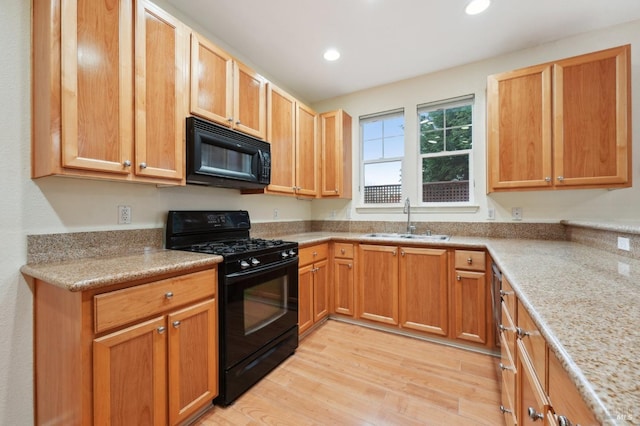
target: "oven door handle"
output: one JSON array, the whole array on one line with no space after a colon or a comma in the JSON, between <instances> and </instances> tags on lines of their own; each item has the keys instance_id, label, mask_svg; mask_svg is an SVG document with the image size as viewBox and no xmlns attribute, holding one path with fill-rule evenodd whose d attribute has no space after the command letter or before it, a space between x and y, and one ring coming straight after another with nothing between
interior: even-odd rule
<instances>
[{"instance_id":1,"label":"oven door handle","mask_svg":"<svg viewBox=\"0 0 640 426\"><path fill-rule=\"evenodd\" d=\"M261 266L256 267L233 273L226 275L224 281L226 285L232 284L240 279L244 279L253 275L264 274L276 270L290 267L290 266L294 265L297 267L298 262L298 258L292 258L272 264Z\"/></svg>"}]
</instances>

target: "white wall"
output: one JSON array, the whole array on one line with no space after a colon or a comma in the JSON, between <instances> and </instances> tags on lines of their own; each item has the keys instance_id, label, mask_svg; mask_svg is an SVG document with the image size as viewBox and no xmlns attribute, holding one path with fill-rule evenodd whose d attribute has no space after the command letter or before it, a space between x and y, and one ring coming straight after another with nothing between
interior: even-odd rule
<instances>
[{"instance_id":1,"label":"white wall","mask_svg":"<svg viewBox=\"0 0 640 426\"><path fill-rule=\"evenodd\" d=\"M589 33L491 59L359 92L314 104L314 108L319 111L343 108L354 117L353 139L354 143L353 160L354 200L361 196L356 190L359 180L359 137L358 116L400 108L405 110L406 129L417 129L416 105L471 94L475 95L473 144L474 148L475 203L480 207L476 213L447 213L417 209L412 216L416 221L486 221L488 207L496 208L497 221L511 221L511 207L523 207L524 221L541 221L556 222L562 219L600 219L622 221L640 221L640 215L640 148L637 143L640 133L640 20L601 31ZM486 194L486 107L486 79L488 75L616 46L632 43L632 117L634 141L633 158L633 188L612 191L602 190L568 190ZM349 215L358 220L403 220L400 207L391 214L362 213L355 210L359 202L355 201L347 206L321 204L314 205L313 214L315 219L325 219L330 216L330 212L340 206L345 216ZM417 151L417 137L406 131L405 154ZM402 168L417 173L418 164L412 154L409 159ZM418 199L418 183L402 180L409 183L409 191L412 201Z\"/></svg>"},{"instance_id":2,"label":"white wall","mask_svg":"<svg viewBox=\"0 0 640 426\"><path fill-rule=\"evenodd\" d=\"M127 228L116 224L117 204L132 205L133 228L162 227L167 209L247 208L255 222L271 221L274 207L279 208L280 220L327 219L333 210L339 220L348 217L374 219L371 215L355 215L351 202L340 200L300 201L285 197L257 196L240 196L237 191L197 187L175 188L157 188L153 186L60 178L30 180L30 2L23 0L3 0L0 4L0 51L4 57L0 69L0 200L0 236L2 240L0 259L0 399L0 425L33 425L32 342L32 300L29 288L18 271L26 261L26 236L32 234ZM343 107L356 118L360 115L405 105L408 112L418 103L469 93L476 93L478 106L484 105L485 78L488 74L613 45L640 40L640 26L636 23L616 28L610 32L597 33L445 72L371 90L317 105L319 111ZM483 195L485 185L480 177L475 196L483 209L489 202L502 210L516 204L525 208L525 217L555 220L562 218L605 217L633 218L639 210L639 194L637 189L614 191L577 191L557 193L534 193L493 195L488 201ZM633 60L634 102L634 121L640 125L639 53L634 50ZM483 158L484 152L483 130L476 130L476 170L479 176L484 174ZM482 211L476 215L442 216L447 220L483 219ZM483 127L484 113L481 107L477 109L476 126ZM637 148L634 158L636 183L640 152ZM354 176L357 185L357 149L354 153ZM358 134L356 129L353 136L357 148ZM399 213L384 218L401 218Z\"/></svg>"}]
</instances>

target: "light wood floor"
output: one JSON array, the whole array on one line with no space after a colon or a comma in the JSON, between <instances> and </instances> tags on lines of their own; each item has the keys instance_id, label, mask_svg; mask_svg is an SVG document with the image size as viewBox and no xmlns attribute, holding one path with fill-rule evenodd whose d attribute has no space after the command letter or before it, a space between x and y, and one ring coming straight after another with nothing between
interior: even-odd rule
<instances>
[{"instance_id":1,"label":"light wood floor","mask_svg":"<svg viewBox=\"0 0 640 426\"><path fill-rule=\"evenodd\" d=\"M503 425L503 419L499 411L500 397L495 368L497 358L331 320L300 342L297 352L229 407L214 407L194 424L202 426L220 425Z\"/></svg>"}]
</instances>

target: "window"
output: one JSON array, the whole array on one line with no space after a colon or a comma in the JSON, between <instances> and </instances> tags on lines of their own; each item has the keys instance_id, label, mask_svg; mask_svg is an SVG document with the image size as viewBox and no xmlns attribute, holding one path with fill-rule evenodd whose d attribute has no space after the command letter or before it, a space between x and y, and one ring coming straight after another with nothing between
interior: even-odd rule
<instances>
[{"instance_id":1,"label":"window","mask_svg":"<svg viewBox=\"0 0 640 426\"><path fill-rule=\"evenodd\" d=\"M437 203L470 202L470 170L472 151L472 122L473 96L458 99L418 106L419 134L419 153L422 173L421 184L421 199L423 203Z\"/></svg>"},{"instance_id":2,"label":"window","mask_svg":"<svg viewBox=\"0 0 640 426\"><path fill-rule=\"evenodd\" d=\"M387 113L364 117L360 117L363 169L364 195L364 204L400 203L402 194L402 162L404 155L404 111L395 111Z\"/></svg>"}]
</instances>

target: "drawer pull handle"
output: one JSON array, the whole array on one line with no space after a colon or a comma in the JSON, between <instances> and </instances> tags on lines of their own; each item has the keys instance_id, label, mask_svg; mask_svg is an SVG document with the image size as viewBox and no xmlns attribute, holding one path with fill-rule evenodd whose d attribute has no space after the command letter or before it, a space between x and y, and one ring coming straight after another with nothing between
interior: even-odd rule
<instances>
[{"instance_id":1,"label":"drawer pull handle","mask_svg":"<svg viewBox=\"0 0 640 426\"><path fill-rule=\"evenodd\" d=\"M165 298L167 299L171 299L174 296L172 292L168 292L165 294Z\"/></svg>"},{"instance_id":2,"label":"drawer pull handle","mask_svg":"<svg viewBox=\"0 0 640 426\"><path fill-rule=\"evenodd\" d=\"M172 323L172 324L174 328L178 328L180 325L182 323L178 320L177 320Z\"/></svg>"},{"instance_id":3,"label":"drawer pull handle","mask_svg":"<svg viewBox=\"0 0 640 426\"><path fill-rule=\"evenodd\" d=\"M528 407L527 413L530 419L531 418L535 423L535 421L544 419L544 415L541 413L536 412L536 410L532 407Z\"/></svg>"},{"instance_id":4,"label":"drawer pull handle","mask_svg":"<svg viewBox=\"0 0 640 426\"><path fill-rule=\"evenodd\" d=\"M499 367L502 371L506 370L515 371L515 368L511 366L506 365L501 362L499 363Z\"/></svg>"},{"instance_id":5,"label":"drawer pull handle","mask_svg":"<svg viewBox=\"0 0 640 426\"><path fill-rule=\"evenodd\" d=\"M157 329L158 334L163 334L166 330L167 329L163 326L159 327Z\"/></svg>"},{"instance_id":6,"label":"drawer pull handle","mask_svg":"<svg viewBox=\"0 0 640 426\"><path fill-rule=\"evenodd\" d=\"M513 294L513 292L512 291L508 291L500 290L500 296L508 296Z\"/></svg>"},{"instance_id":7,"label":"drawer pull handle","mask_svg":"<svg viewBox=\"0 0 640 426\"><path fill-rule=\"evenodd\" d=\"M516 330L517 335L520 339L524 339L523 338L531 335L531 333L519 327L517 327Z\"/></svg>"},{"instance_id":8,"label":"drawer pull handle","mask_svg":"<svg viewBox=\"0 0 640 426\"><path fill-rule=\"evenodd\" d=\"M513 411L508 409L502 405L500 405L500 411L504 414L508 413L511 414L512 412Z\"/></svg>"},{"instance_id":9,"label":"drawer pull handle","mask_svg":"<svg viewBox=\"0 0 640 426\"><path fill-rule=\"evenodd\" d=\"M470 256L468 259L467 257L467 262L468 264L472 264L473 262L473 260Z\"/></svg>"},{"instance_id":10,"label":"drawer pull handle","mask_svg":"<svg viewBox=\"0 0 640 426\"><path fill-rule=\"evenodd\" d=\"M507 327L501 324L498 327L500 331L504 332L515 331L515 329L510 327Z\"/></svg>"},{"instance_id":11,"label":"drawer pull handle","mask_svg":"<svg viewBox=\"0 0 640 426\"><path fill-rule=\"evenodd\" d=\"M562 415L559 415L557 419L559 426L575 426L571 422L566 416Z\"/></svg>"}]
</instances>

